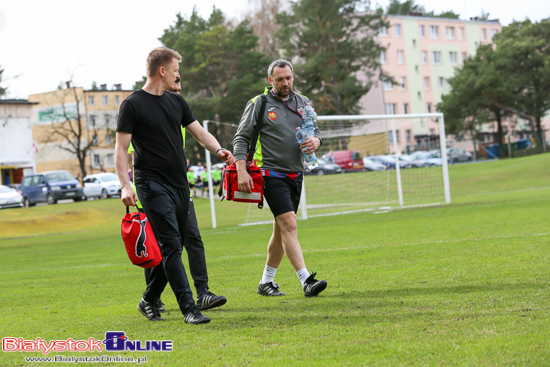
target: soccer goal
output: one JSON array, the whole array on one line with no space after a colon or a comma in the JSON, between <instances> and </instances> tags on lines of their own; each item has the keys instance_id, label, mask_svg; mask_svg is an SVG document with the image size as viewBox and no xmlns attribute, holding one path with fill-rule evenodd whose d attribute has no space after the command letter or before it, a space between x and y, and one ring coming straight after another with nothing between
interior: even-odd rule
<instances>
[{"instance_id":1,"label":"soccer goal","mask_svg":"<svg viewBox=\"0 0 550 367\"><path fill-rule=\"evenodd\" d=\"M316 152L320 167L305 172L302 198L297 217L304 220L314 217L362 212L369 213L378 213L400 208L438 205L451 202L443 113L430 113L426 114L318 116L318 124L323 137L323 144ZM241 221L242 225L271 223L273 218L267 204L260 210L256 205L239 203L249 207ZM220 200L210 188L212 224L216 228L215 200ZM211 171L210 153L206 151L206 163L209 175ZM210 122L206 121L202 124L208 131Z\"/></svg>"}]
</instances>

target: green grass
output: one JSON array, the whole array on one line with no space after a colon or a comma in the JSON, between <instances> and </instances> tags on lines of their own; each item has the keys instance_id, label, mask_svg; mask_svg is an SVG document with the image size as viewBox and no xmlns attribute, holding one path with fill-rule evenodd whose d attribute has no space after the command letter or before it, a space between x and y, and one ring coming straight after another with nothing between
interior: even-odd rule
<instances>
[{"instance_id":1,"label":"green grass","mask_svg":"<svg viewBox=\"0 0 550 367\"><path fill-rule=\"evenodd\" d=\"M0 328L2 337L53 340L103 338L106 331L124 331L131 340L173 340L173 352L66 352L47 355L147 357L147 366L195 365L352 366L363 365L398 366L550 366L550 334L547 322L550 316L550 154L501 161L450 166L452 203L448 205L394 211L379 214L365 213L316 218L299 222L299 235L309 271L317 271L330 285L318 298L303 298L298 280L287 260L283 260L276 279L287 296L280 298L262 298L255 293L265 260L265 252L271 225L237 227L239 216L247 211L245 203L216 203L218 229L212 229L207 199L195 200L207 256L212 291L229 297L226 306L205 313L213 319L209 325L186 325L170 290L162 296L168 309L164 322L150 323L134 309L144 289L143 271L128 262L120 237L120 221L125 210L118 199L0 211ZM25 358L42 356L32 352L1 352L0 366L26 366Z\"/></svg>"}]
</instances>

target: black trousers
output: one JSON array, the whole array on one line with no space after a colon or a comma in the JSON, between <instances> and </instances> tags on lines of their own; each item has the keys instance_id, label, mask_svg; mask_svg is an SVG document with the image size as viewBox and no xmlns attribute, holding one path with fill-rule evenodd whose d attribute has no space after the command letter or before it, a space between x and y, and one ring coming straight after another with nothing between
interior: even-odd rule
<instances>
[{"instance_id":1,"label":"black trousers","mask_svg":"<svg viewBox=\"0 0 550 367\"><path fill-rule=\"evenodd\" d=\"M208 288L208 275L205 257L204 245L200 234L193 201L190 197L187 230L184 240L184 246L187 253L190 273L193 280L197 295L201 291ZM152 268L144 268L146 284L149 284L150 275Z\"/></svg>"},{"instance_id":2,"label":"black trousers","mask_svg":"<svg viewBox=\"0 0 550 367\"><path fill-rule=\"evenodd\" d=\"M181 257L183 247L183 243L187 230L189 203L189 187L180 188L153 180L136 184L139 199L148 218L160 248L162 256L162 266L157 266L151 270L146 290L143 295L146 301L152 302L160 296L169 282L180 308L185 313L194 303L193 296Z\"/></svg>"}]
</instances>

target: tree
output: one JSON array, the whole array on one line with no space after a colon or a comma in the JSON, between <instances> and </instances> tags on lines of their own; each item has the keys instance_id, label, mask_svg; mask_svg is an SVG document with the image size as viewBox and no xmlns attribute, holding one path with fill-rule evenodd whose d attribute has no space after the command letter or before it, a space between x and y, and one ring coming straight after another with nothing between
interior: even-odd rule
<instances>
[{"instance_id":1,"label":"tree","mask_svg":"<svg viewBox=\"0 0 550 367\"><path fill-rule=\"evenodd\" d=\"M91 131L87 127L85 119L81 110L83 104L84 96L81 88L74 87L71 79L67 84L67 89L60 89L55 92L54 99L56 106L45 112L45 119L49 120L43 141L40 143L52 143L56 144L57 148L68 152L77 158L82 176L86 176L86 159L90 150L97 142L97 131L94 125ZM91 133L92 138L89 137Z\"/></svg>"},{"instance_id":2,"label":"tree","mask_svg":"<svg viewBox=\"0 0 550 367\"><path fill-rule=\"evenodd\" d=\"M550 108L550 51L547 45L547 40L550 36L550 21L545 20L535 25L528 20L523 22L515 22L503 28L502 33L495 36L495 45L483 45L478 48L475 56L468 59L449 82L452 90L448 95L442 96L442 101L437 107L446 115L446 123L449 123L449 131L459 131L464 128L463 122L469 119L475 119L484 108L491 111L498 125L497 142L503 145L502 116L515 114L529 121L539 152L543 151L544 134L541 124L542 118Z\"/></svg>"},{"instance_id":3,"label":"tree","mask_svg":"<svg viewBox=\"0 0 550 367\"><path fill-rule=\"evenodd\" d=\"M502 117L503 117L502 105L509 104L513 97L507 79L502 77L495 65L498 61L498 57L492 45L482 45L476 50L476 55L467 59L461 68L457 69L454 77L447 79L452 91L448 94L442 96L442 101L436 106L445 116L446 133L458 134L464 131L475 131L478 126L492 120L497 122L497 141L502 147L503 137Z\"/></svg>"},{"instance_id":4,"label":"tree","mask_svg":"<svg viewBox=\"0 0 550 367\"><path fill-rule=\"evenodd\" d=\"M6 94L7 90L7 88L4 88L1 86L3 74L4 70L0 67L0 98L4 96Z\"/></svg>"},{"instance_id":5,"label":"tree","mask_svg":"<svg viewBox=\"0 0 550 367\"><path fill-rule=\"evenodd\" d=\"M282 26L277 35L285 52L286 57L293 60L296 73L295 88L308 96L313 100L318 114L329 115L356 114L359 110L358 105L359 99L367 93L373 84L376 71L380 69L379 58L382 47L376 42L376 32L384 22L380 15L369 12L358 13L357 11L368 4L363 0L338 0L332 1L300 0L293 3L291 11L277 14L277 22ZM367 77L362 81L358 77L358 73L364 73Z\"/></svg>"},{"instance_id":6,"label":"tree","mask_svg":"<svg viewBox=\"0 0 550 367\"><path fill-rule=\"evenodd\" d=\"M246 13L246 18L249 22L253 30L255 35L259 37L258 50L272 60L279 58L280 48L280 43L276 36L279 26L276 22L276 14L280 12L284 5L285 1L283 0L249 0L250 10Z\"/></svg>"},{"instance_id":7,"label":"tree","mask_svg":"<svg viewBox=\"0 0 550 367\"><path fill-rule=\"evenodd\" d=\"M416 4L414 0L408 0L401 3L399 0L391 0L387 7L385 11L378 9L388 15L416 15L430 17L436 17L452 19L459 19L459 14L457 14L452 11L445 11L437 15L433 11L427 12L423 5Z\"/></svg>"},{"instance_id":8,"label":"tree","mask_svg":"<svg viewBox=\"0 0 550 367\"><path fill-rule=\"evenodd\" d=\"M514 97L511 103L501 107L507 111L517 114L521 117L527 119L530 123L539 153L543 151L544 132L540 122L550 108L550 49L547 44L550 37L550 19L545 19L538 23L532 23L529 19L522 22L514 22L508 26L503 28L501 33L495 36L495 42L497 46L497 51L500 61L497 65L501 75L505 75Z\"/></svg>"},{"instance_id":9,"label":"tree","mask_svg":"<svg viewBox=\"0 0 550 367\"><path fill-rule=\"evenodd\" d=\"M179 52L183 58L180 68L180 74L182 78L182 94L189 103L196 117L200 120L209 120L237 125L247 100L263 91L265 77L265 70L269 62L264 55L256 50L258 39L253 33L251 26L246 20L234 27L225 21L223 13L214 7L209 19L201 19L195 8L188 20L178 14L175 24L165 31L160 39L163 44ZM229 147L234 133L234 127L229 131L228 125L218 124L211 133L218 138L221 144ZM202 150L192 137L186 140L186 147L195 153L188 156L193 163L203 159Z\"/></svg>"}]
</instances>

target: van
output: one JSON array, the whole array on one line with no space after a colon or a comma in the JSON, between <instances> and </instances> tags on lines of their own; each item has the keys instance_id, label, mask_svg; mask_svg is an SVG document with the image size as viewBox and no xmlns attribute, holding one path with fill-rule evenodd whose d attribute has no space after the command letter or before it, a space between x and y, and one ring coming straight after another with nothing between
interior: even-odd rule
<instances>
[{"instance_id":1,"label":"van","mask_svg":"<svg viewBox=\"0 0 550 367\"><path fill-rule=\"evenodd\" d=\"M23 202L25 207L33 206L40 202L44 202L50 205L57 203L58 200L67 199L71 199L75 201L79 201L83 200L83 192L80 182L75 178L66 170L60 170L58 171L51 171L25 176L22 181L20 189L23 197Z\"/></svg>"},{"instance_id":2,"label":"van","mask_svg":"<svg viewBox=\"0 0 550 367\"><path fill-rule=\"evenodd\" d=\"M326 158L330 162L338 165L342 167L346 171L364 171L364 165L361 153L359 151L351 150L343 150L339 151L332 151L322 156L322 158Z\"/></svg>"}]
</instances>

